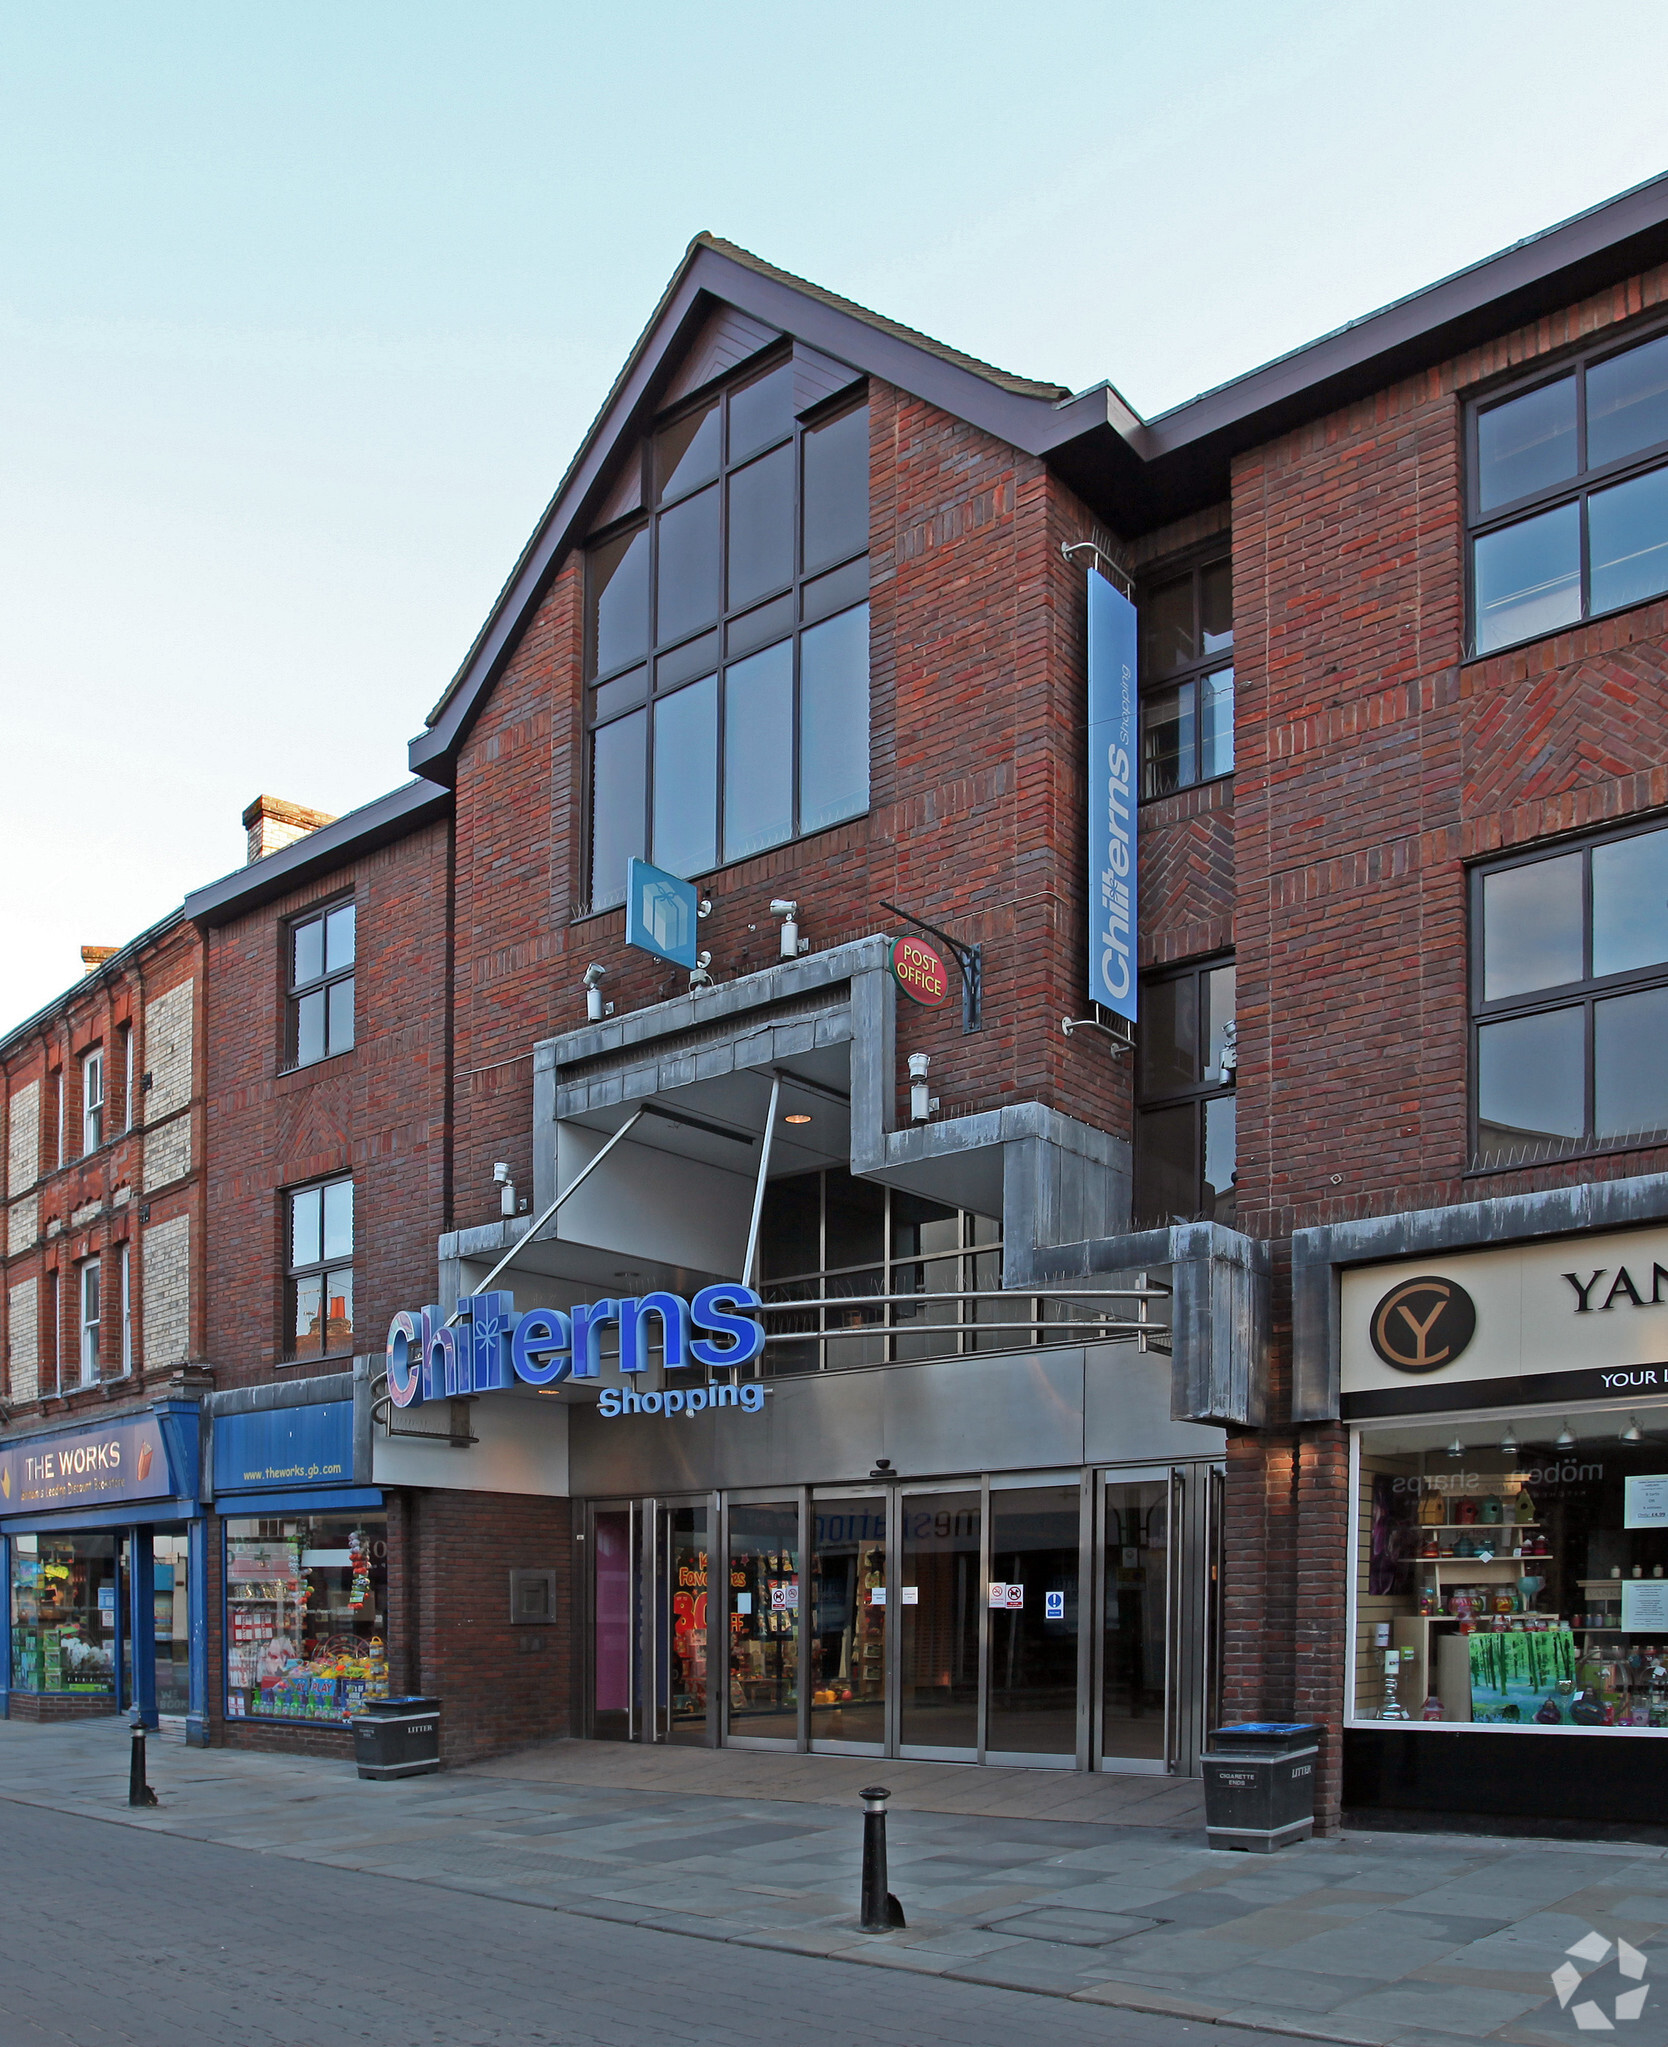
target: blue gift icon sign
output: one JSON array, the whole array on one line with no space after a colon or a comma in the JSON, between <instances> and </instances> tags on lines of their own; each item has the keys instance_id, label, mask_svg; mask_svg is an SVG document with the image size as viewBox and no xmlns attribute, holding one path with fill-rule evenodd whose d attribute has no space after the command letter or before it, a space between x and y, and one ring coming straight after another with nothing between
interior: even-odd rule
<instances>
[{"instance_id":1,"label":"blue gift icon sign","mask_svg":"<svg viewBox=\"0 0 1668 2047\"><path fill-rule=\"evenodd\" d=\"M689 969L696 965L698 896L694 885L633 856L628 862L626 943Z\"/></svg>"}]
</instances>

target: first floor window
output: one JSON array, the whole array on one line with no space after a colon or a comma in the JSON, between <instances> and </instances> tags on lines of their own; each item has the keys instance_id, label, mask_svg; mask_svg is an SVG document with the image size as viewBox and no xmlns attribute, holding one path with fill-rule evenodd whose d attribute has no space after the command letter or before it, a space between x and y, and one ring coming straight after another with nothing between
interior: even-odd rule
<instances>
[{"instance_id":1,"label":"first floor window","mask_svg":"<svg viewBox=\"0 0 1668 2047\"><path fill-rule=\"evenodd\" d=\"M388 1697L387 1516L382 1512L227 1519L225 1523L226 1717L320 1721L346 1729L367 1700Z\"/></svg>"},{"instance_id":2,"label":"first floor window","mask_svg":"<svg viewBox=\"0 0 1668 2047\"><path fill-rule=\"evenodd\" d=\"M1481 867L1472 874L1475 1167L1500 1167L1647 1140L1668 1133L1668 1075L1659 1052L1668 1031L1668 826L1658 823Z\"/></svg>"},{"instance_id":3,"label":"first floor window","mask_svg":"<svg viewBox=\"0 0 1668 2047\"><path fill-rule=\"evenodd\" d=\"M99 1378L101 1301L100 1296L100 1261L88 1260L79 1267L79 1374L82 1385L94 1383Z\"/></svg>"},{"instance_id":4,"label":"first floor window","mask_svg":"<svg viewBox=\"0 0 1668 2047\"><path fill-rule=\"evenodd\" d=\"M1134 1206L1136 1227L1154 1227L1178 1220L1212 1219L1231 1226L1235 1220L1237 1180L1235 970L1232 961L1216 960L1142 977L1138 1036Z\"/></svg>"},{"instance_id":5,"label":"first floor window","mask_svg":"<svg viewBox=\"0 0 1668 2047\"><path fill-rule=\"evenodd\" d=\"M288 1261L285 1354L288 1362L351 1353L353 1340L353 1290L354 1204L352 1179L345 1177L293 1191L286 1196Z\"/></svg>"},{"instance_id":6,"label":"first floor window","mask_svg":"<svg viewBox=\"0 0 1668 2047\"><path fill-rule=\"evenodd\" d=\"M1228 774L1234 766L1234 688L1231 562L1224 556L1146 587L1140 594L1141 794L1144 800L1166 796L1188 786Z\"/></svg>"}]
</instances>

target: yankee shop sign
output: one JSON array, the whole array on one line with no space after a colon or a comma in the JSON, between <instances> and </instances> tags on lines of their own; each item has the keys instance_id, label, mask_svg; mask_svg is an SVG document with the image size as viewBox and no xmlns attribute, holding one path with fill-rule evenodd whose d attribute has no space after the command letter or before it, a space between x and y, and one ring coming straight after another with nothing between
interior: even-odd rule
<instances>
[{"instance_id":1,"label":"yankee shop sign","mask_svg":"<svg viewBox=\"0 0 1668 2047\"><path fill-rule=\"evenodd\" d=\"M439 1306L397 1313L388 1329L386 1360L390 1399L402 1409L429 1401L508 1389L518 1382L540 1388L599 1377L603 1331L617 1330L621 1374L642 1373L657 1337L667 1371L695 1366L728 1369L753 1362L764 1348L764 1331L752 1312L762 1304L760 1294L742 1284L722 1283L702 1288L690 1300L666 1291L576 1305L569 1311L537 1307L518 1314L509 1291L468 1295L458 1302L458 1322L449 1324ZM628 1413L691 1414L729 1405L756 1414L763 1406L766 1388L754 1382L647 1391L607 1388L599 1395L598 1412L607 1419Z\"/></svg>"}]
</instances>

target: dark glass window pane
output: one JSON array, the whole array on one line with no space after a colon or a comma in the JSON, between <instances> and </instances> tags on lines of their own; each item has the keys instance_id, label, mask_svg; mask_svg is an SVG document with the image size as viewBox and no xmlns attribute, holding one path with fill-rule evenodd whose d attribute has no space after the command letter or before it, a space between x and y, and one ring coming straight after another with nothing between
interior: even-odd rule
<instances>
[{"instance_id":1,"label":"dark glass window pane","mask_svg":"<svg viewBox=\"0 0 1668 2047\"><path fill-rule=\"evenodd\" d=\"M811 1173L768 1182L765 1204L761 1218L760 1257L762 1273L768 1280L818 1271L821 1266L821 1174Z\"/></svg>"},{"instance_id":2,"label":"dark glass window pane","mask_svg":"<svg viewBox=\"0 0 1668 2047\"><path fill-rule=\"evenodd\" d=\"M718 491L714 486L663 513L658 522L659 555L656 624L658 643L675 640L710 622L718 611Z\"/></svg>"},{"instance_id":3,"label":"dark glass window pane","mask_svg":"<svg viewBox=\"0 0 1668 2047\"><path fill-rule=\"evenodd\" d=\"M900 1734L904 1744L974 1751L979 1737L979 1643L981 1607L984 1595L980 1567L982 1510L979 1492L906 1494L899 1505L903 1540L900 1577Z\"/></svg>"},{"instance_id":4,"label":"dark glass window pane","mask_svg":"<svg viewBox=\"0 0 1668 2047\"><path fill-rule=\"evenodd\" d=\"M591 909L596 910L625 901L628 858L644 853L645 769L645 712L640 710L599 729L594 736L591 829Z\"/></svg>"},{"instance_id":5,"label":"dark glass window pane","mask_svg":"<svg viewBox=\"0 0 1668 2047\"><path fill-rule=\"evenodd\" d=\"M351 1269L333 1271L326 1276L324 1289L325 1322L324 1337L326 1353L340 1353L351 1349L353 1332L353 1275Z\"/></svg>"},{"instance_id":6,"label":"dark glass window pane","mask_svg":"<svg viewBox=\"0 0 1668 2047\"><path fill-rule=\"evenodd\" d=\"M1159 586L1143 597L1140 608L1141 672L1144 680L1156 679L1192 662L1198 655L1195 633L1193 577L1189 574Z\"/></svg>"},{"instance_id":7,"label":"dark glass window pane","mask_svg":"<svg viewBox=\"0 0 1668 2047\"><path fill-rule=\"evenodd\" d=\"M1197 1113L1194 1103L1185 1103L1172 1107L1141 1112L1136 1118L1135 1203L1139 1225L1159 1225L1175 1217L1192 1220L1199 1207L1199 1160L1197 1154Z\"/></svg>"},{"instance_id":8,"label":"dark glass window pane","mask_svg":"<svg viewBox=\"0 0 1668 2047\"><path fill-rule=\"evenodd\" d=\"M1140 1090L1143 1095L1161 1094L1193 1085L1199 1079L1198 986L1192 974L1177 978L1145 982L1141 985L1139 1042Z\"/></svg>"},{"instance_id":9,"label":"dark glass window pane","mask_svg":"<svg viewBox=\"0 0 1668 2047\"><path fill-rule=\"evenodd\" d=\"M1234 760L1234 671L1230 668L1202 677L1197 685L1199 725L1199 772L1201 780L1231 772Z\"/></svg>"},{"instance_id":10,"label":"dark glass window pane","mask_svg":"<svg viewBox=\"0 0 1668 2047\"><path fill-rule=\"evenodd\" d=\"M331 985L328 991L327 1043L329 1053L333 1055L351 1049L354 1042L354 1009L355 979L350 976Z\"/></svg>"},{"instance_id":11,"label":"dark glass window pane","mask_svg":"<svg viewBox=\"0 0 1668 2047\"><path fill-rule=\"evenodd\" d=\"M885 1248L884 1189L837 1172L829 1173L826 1183L827 1219L826 1262L828 1270L881 1262Z\"/></svg>"},{"instance_id":12,"label":"dark glass window pane","mask_svg":"<svg viewBox=\"0 0 1668 2047\"><path fill-rule=\"evenodd\" d=\"M792 365L786 363L732 395L730 401L730 435L729 458L732 464L788 434L792 423Z\"/></svg>"},{"instance_id":13,"label":"dark glass window pane","mask_svg":"<svg viewBox=\"0 0 1668 2047\"><path fill-rule=\"evenodd\" d=\"M1587 464L1592 469L1668 440L1668 335L1591 366L1587 372Z\"/></svg>"},{"instance_id":14,"label":"dark glass window pane","mask_svg":"<svg viewBox=\"0 0 1668 2047\"><path fill-rule=\"evenodd\" d=\"M1639 602L1668 590L1668 469L1658 469L1591 496L1588 507L1591 610L1596 613Z\"/></svg>"},{"instance_id":15,"label":"dark glass window pane","mask_svg":"<svg viewBox=\"0 0 1668 2047\"><path fill-rule=\"evenodd\" d=\"M1484 1000L1490 1001L1583 979L1582 911L1582 859L1574 853L1486 875L1483 884Z\"/></svg>"},{"instance_id":16,"label":"dark glass window pane","mask_svg":"<svg viewBox=\"0 0 1668 2047\"><path fill-rule=\"evenodd\" d=\"M1506 504L1576 474L1576 389L1573 374L1481 413L1478 418L1478 504L1482 511Z\"/></svg>"},{"instance_id":17,"label":"dark glass window pane","mask_svg":"<svg viewBox=\"0 0 1668 2047\"><path fill-rule=\"evenodd\" d=\"M727 862L779 843L793 836L793 642L784 641L728 668L725 681L724 856Z\"/></svg>"},{"instance_id":18,"label":"dark glass window pane","mask_svg":"<svg viewBox=\"0 0 1668 2047\"><path fill-rule=\"evenodd\" d=\"M1142 798L1160 797L1195 781L1194 684L1186 683L1167 689L1144 692L1141 699L1142 739Z\"/></svg>"},{"instance_id":19,"label":"dark glass window pane","mask_svg":"<svg viewBox=\"0 0 1668 2047\"><path fill-rule=\"evenodd\" d=\"M735 610L790 582L793 574L792 549L792 506L793 450L786 445L729 477L728 584L727 607Z\"/></svg>"},{"instance_id":20,"label":"dark glass window pane","mask_svg":"<svg viewBox=\"0 0 1668 2047\"><path fill-rule=\"evenodd\" d=\"M1668 988L1656 988L1599 1002L1594 1007L1594 1133L1603 1139L1668 1129L1668 1061L1662 1056L1668 1041Z\"/></svg>"},{"instance_id":21,"label":"dark glass window pane","mask_svg":"<svg viewBox=\"0 0 1668 2047\"><path fill-rule=\"evenodd\" d=\"M322 1195L322 1257L326 1260L352 1257L354 1245L354 1183L350 1180L341 1180L327 1185L319 1191Z\"/></svg>"},{"instance_id":22,"label":"dark glass window pane","mask_svg":"<svg viewBox=\"0 0 1668 2047\"><path fill-rule=\"evenodd\" d=\"M655 439L655 462L658 494L662 501L683 495L695 487L712 479L718 474L720 429L718 404L716 398L705 407L690 413L662 431Z\"/></svg>"},{"instance_id":23,"label":"dark glass window pane","mask_svg":"<svg viewBox=\"0 0 1668 2047\"><path fill-rule=\"evenodd\" d=\"M663 692L690 678L714 671L718 664L718 635L715 630L689 641L658 658L655 665L656 689Z\"/></svg>"},{"instance_id":24,"label":"dark glass window pane","mask_svg":"<svg viewBox=\"0 0 1668 2047\"><path fill-rule=\"evenodd\" d=\"M897 1189L893 1194L891 1212L892 1255L894 1259L910 1259L955 1251L959 1246L959 1212L952 1207Z\"/></svg>"},{"instance_id":25,"label":"dark glass window pane","mask_svg":"<svg viewBox=\"0 0 1668 2047\"><path fill-rule=\"evenodd\" d=\"M647 666L639 666L614 680L600 685L595 692L593 706L593 717L598 720L608 718L642 700L646 690Z\"/></svg>"},{"instance_id":26,"label":"dark glass window pane","mask_svg":"<svg viewBox=\"0 0 1668 2047\"><path fill-rule=\"evenodd\" d=\"M652 858L656 865L685 878L716 865L717 723L717 678L709 677L656 702Z\"/></svg>"},{"instance_id":27,"label":"dark glass window pane","mask_svg":"<svg viewBox=\"0 0 1668 2047\"><path fill-rule=\"evenodd\" d=\"M1600 977L1668 962L1668 829L1639 834L1592 849L1593 975Z\"/></svg>"},{"instance_id":28,"label":"dark glass window pane","mask_svg":"<svg viewBox=\"0 0 1668 2047\"><path fill-rule=\"evenodd\" d=\"M1483 1162L1499 1162L1545 1150L1549 1140L1579 1140L1584 1130L1583 1009L1569 1008L1482 1026L1478 1032L1478 1090L1479 1152Z\"/></svg>"},{"instance_id":29,"label":"dark glass window pane","mask_svg":"<svg viewBox=\"0 0 1668 2047\"><path fill-rule=\"evenodd\" d=\"M791 1502L733 1505L729 1517L729 1658L730 1720L735 1732L791 1740L797 1736L799 1614L798 1504Z\"/></svg>"},{"instance_id":30,"label":"dark glass window pane","mask_svg":"<svg viewBox=\"0 0 1668 2047\"><path fill-rule=\"evenodd\" d=\"M292 986L301 986L318 979L323 973L323 941L324 925L322 919L315 919L292 929L293 960Z\"/></svg>"},{"instance_id":31,"label":"dark glass window pane","mask_svg":"<svg viewBox=\"0 0 1668 2047\"><path fill-rule=\"evenodd\" d=\"M1225 559L1204 567L1200 572L1201 654L1207 656L1225 650L1233 645L1231 561Z\"/></svg>"},{"instance_id":32,"label":"dark glass window pane","mask_svg":"<svg viewBox=\"0 0 1668 2047\"><path fill-rule=\"evenodd\" d=\"M322 1348L322 1328L323 1280L316 1274L295 1282L292 1287L291 1345L296 1354L316 1353Z\"/></svg>"},{"instance_id":33,"label":"dark glass window pane","mask_svg":"<svg viewBox=\"0 0 1668 2047\"><path fill-rule=\"evenodd\" d=\"M869 562L864 556L804 585L801 594L801 617L807 624L816 621L859 601L866 601L869 587Z\"/></svg>"},{"instance_id":34,"label":"dark glass window pane","mask_svg":"<svg viewBox=\"0 0 1668 2047\"><path fill-rule=\"evenodd\" d=\"M867 549L869 521L869 413L865 406L807 432L803 439L804 491L803 522L803 564L805 574Z\"/></svg>"},{"instance_id":35,"label":"dark glass window pane","mask_svg":"<svg viewBox=\"0 0 1668 2047\"><path fill-rule=\"evenodd\" d=\"M803 632L801 636L800 832L809 833L867 810L869 801L869 609L865 603Z\"/></svg>"},{"instance_id":36,"label":"dark glass window pane","mask_svg":"<svg viewBox=\"0 0 1668 2047\"><path fill-rule=\"evenodd\" d=\"M317 1264L322 1259L322 1188L315 1187L299 1191L291 1197L290 1261L292 1268Z\"/></svg>"},{"instance_id":37,"label":"dark glass window pane","mask_svg":"<svg viewBox=\"0 0 1668 2047\"><path fill-rule=\"evenodd\" d=\"M1221 1082L1220 1061L1226 1041L1226 1027L1235 1022L1236 969L1232 964L1210 970L1204 975L1207 1041L1205 1080L1211 1083Z\"/></svg>"},{"instance_id":38,"label":"dark glass window pane","mask_svg":"<svg viewBox=\"0 0 1668 2047\"><path fill-rule=\"evenodd\" d=\"M989 1614L989 1692L986 1739L990 1751L1071 1757L1077 1733L1080 1505L1079 1488L1075 1486L993 1490L990 1496L992 1577L1008 1585L1011 1604ZM1058 1610L1050 1617L1049 1596L1057 1597Z\"/></svg>"},{"instance_id":39,"label":"dark glass window pane","mask_svg":"<svg viewBox=\"0 0 1668 2047\"><path fill-rule=\"evenodd\" d=\"M1203 1105L1204 1123L1204 1207L1213 1219L1225 1225L1232 1225L1235 1213L1236 1149L1236 1098L1231 1094L1206 1100Z\"/></svg>"},{"instance_id":40,"label":"dark glass window pane","mask_svg":"<svg viewBox=\"0 0 1668 2047\"><path fill-rule=\"evenodd\" d=\"M1579 507L1572 502L1478 539L1473 546L1477 653L1552 631L1580 615Z\"/></svg>"},{"instance_id":41,"label":"dark glass window pane","mask_svg":"<svg viewBox=\"0 0 1668 2047\"><path fill-rule=\"evenodd\" d=\"M747 653L791 631L793 623L793 598L791 592L760 606L726 626L726 646L731 658Z\"/></svg>"},{"instance_id":42,"label":"dark glass window pane","mask_svg":"<svg viewBox=\"0 0 1668 2047\"><path fill-rule=\"evenodd\" d=\"M311 1063L325 1056L326 995L324 989L318 989L298 999L296 1006L296 1059L298 1064Z\"/></svg>"},{"instance_id":43,"label":"dark glass window pane","mask_svg":"<svg viewBox=\"0 0 1668 2047\"><path fill-rule=\"evenodd\" d=\"M333 973L353 963L355 952L356 914L354 905L349 903L329 913L326 921L326 971Z\"/></svg>"},{"instance_id":44,"label":"dark glass window pane","mask_svg":"<svg viewBox=\"0 0 1668 2047\"><path fill-rule=\"evenodd\" d=\"M649 534L646 526L592 551L589 562L593 673L605 673L643 655L648 645Z\"/></svg>"}]
</instances>

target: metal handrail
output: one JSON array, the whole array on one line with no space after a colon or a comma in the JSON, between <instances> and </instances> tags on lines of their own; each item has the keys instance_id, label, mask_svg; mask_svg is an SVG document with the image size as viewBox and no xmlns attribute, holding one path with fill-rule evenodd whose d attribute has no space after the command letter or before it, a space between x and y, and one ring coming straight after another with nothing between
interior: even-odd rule
<instances>
[{"instance_id":1,"label":"metal handrail","mask_svg":"<svg viewBox=\"0 0 1668 2047\"><path fill-rule=\"evenodd\" d=\"M1171 1298L1172 1289L1160 1286L1122 1289L1065 1288L1029 1286L994 1290L956 1289L883 1294L855 1294L775 1301L762 1300L754 1312L776 1312L805 1309L910 1303L918 1305L935 1301L978 1300L999 1300L1011 1302L1028 1298L1055 1300L1130 1299Z\"/></svg>"}]
</instances>

